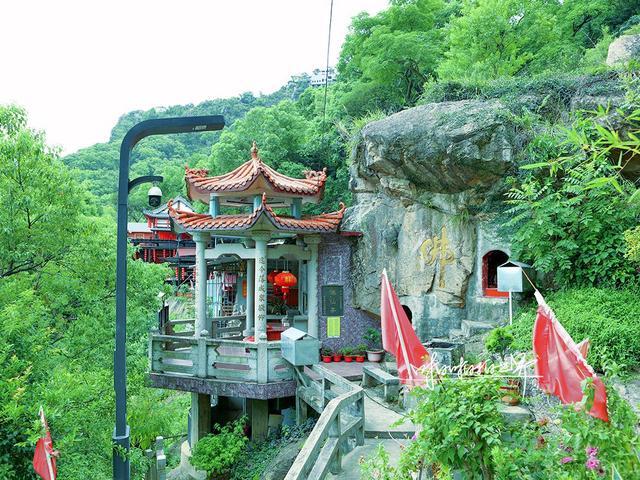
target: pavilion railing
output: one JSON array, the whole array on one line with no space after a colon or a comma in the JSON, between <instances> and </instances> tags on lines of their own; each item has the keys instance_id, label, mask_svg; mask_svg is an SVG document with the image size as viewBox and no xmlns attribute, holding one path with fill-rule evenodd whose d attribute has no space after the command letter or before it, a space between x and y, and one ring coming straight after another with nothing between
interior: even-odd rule
<instances>
[{"instance_id":1,"label":"pavilion railing","mask_svg":"<svg viewBox=\"0 0 640 480\"><path fill-rule=\"evenodd\" d=\"M284 480L323 480L328 472L338 474L341 469L342 456L353 448L364 444L364 396L362 388L349 382L342 377L319 365L303 368L297 366L295 371L298 379L297 405L298 423L305 419L308 407L312 408L320 414L319 419L287 474Z\"/></svg>"},{"instance_id":2,"label":"pavilion railing","mask_svg":"<svg viewBox=\"0 0 640 480\"><path fill-rule=\"evenodd\" d=\"M166 335L154 330L149 336L149 354L151 362L151 372L222 380L264 383L294 379L293 369L281 356L280 341L262 342L251 342L205 337L197 338L191 335Z\"/></svg>"}]
</instances>

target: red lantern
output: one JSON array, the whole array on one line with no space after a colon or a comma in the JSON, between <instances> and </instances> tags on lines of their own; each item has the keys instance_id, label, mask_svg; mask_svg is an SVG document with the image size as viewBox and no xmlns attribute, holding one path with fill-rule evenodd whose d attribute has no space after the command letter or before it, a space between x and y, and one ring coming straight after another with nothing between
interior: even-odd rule
<instances>
[{"instance_id":1,"label":"red lantern","mask_svg":"<svg viewBox=\"0 0 640 480\"><path fill-rule=\"evenodd\" d=\"M297 279L295 275L288 271L283 271L276 275L274 283L277 286L281 287L284 296L285 302L286 300L287 294L290 288L297 285Z\"/></svg>"},{"instance_id":2,"label":"red lantern","mask_svg":"<svg viewBox=\"0 0 640 480\"><path fill-rule=\"evenodd\" d=\"M278 270L274 270L267 274L267 282L271 284L274 284L276 276L277 276L279 272Z\"/></svg>"}]
</instances>

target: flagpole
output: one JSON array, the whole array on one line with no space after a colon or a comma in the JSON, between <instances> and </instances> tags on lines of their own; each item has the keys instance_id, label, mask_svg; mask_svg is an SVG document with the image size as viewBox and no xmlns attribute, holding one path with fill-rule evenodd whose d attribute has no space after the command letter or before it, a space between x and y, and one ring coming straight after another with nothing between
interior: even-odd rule
<instances>
[{"instance_id":1,"label":"flagpole","mask_svg":"<svg viewBox=\"0 0 640 480\"><path fill-rule=\"evenodd\" d=\"M44 449L49 475L49 480L55 480L53 468L50 455L48 451L47 445L45 440ZM43 407L41 405L39 411L41 422L45 431L45 438L46 440L46 433L48 429L44 415Z\"/></svg>"},{"instance_id":2,"label":"flagpole","mask_svg":"<svg viewBox=\"0 0 640 480\"><path fill-rule=\"evenodd\" d=\"M398 337L400 341L401 347L402 352L404 357L405 363L410 380L412 385L415 386L413 375L411 369L412 365L410 363L408 359L408 355L401 330L399 324L397 314L394 303L390 298L389 302L393 312L394 321L398 333ZM383 270L383 275L387 285L387 291L390 292L390 283L387 276L386 269Z\"/></svg>"}]
</instances>

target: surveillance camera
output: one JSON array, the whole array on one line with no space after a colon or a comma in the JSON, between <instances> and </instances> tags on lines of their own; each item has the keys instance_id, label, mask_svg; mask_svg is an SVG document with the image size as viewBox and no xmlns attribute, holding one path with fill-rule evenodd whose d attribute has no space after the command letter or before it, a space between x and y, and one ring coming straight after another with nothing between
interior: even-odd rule
<instances>
[{"instance_id":1,"label":"surveillance camera","mask_svg":"<svg viewBox=\"0 0 640 480\"><path fill-rule=\"evenodd\" d=\"M162 198L162 193L159 187L155 186L154 186L149 189L148 196L148 201L150 206L155 208L156 207L160 206Z\"/></svg>"}]
</instances>

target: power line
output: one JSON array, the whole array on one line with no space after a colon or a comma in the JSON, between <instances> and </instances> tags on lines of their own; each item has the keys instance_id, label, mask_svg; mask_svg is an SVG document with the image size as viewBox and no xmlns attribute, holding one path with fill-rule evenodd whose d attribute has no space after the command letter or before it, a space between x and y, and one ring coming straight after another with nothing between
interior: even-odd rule
<instances>
[{"instance_id":1,"label":"power line","mask_svg":"<svg viewBox=\"0 0 640 480\"><path fill-rule=\"evenodd\" d=\"M333 8L334 0L331 0L330 5L330 10L329 23L327 44L325 72L324 87L323 115L323 138L326 134L326 109L327 105L328 83L329 63L331 38L332 22Z\"/></svg>"}]
</instances>

